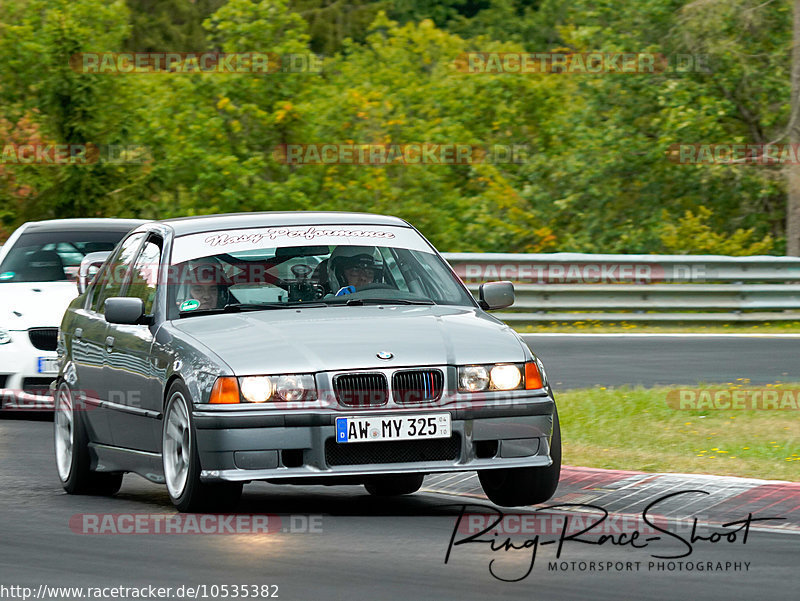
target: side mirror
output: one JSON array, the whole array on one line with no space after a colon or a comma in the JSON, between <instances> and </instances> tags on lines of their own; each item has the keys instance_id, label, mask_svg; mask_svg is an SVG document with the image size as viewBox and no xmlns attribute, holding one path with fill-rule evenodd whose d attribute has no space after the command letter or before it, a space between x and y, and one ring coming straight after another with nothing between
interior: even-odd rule
<instances>
[{"instance_id":1,"label":"side mirror","mask_svg":"<svg viewBox=\"0 0 800 601\"><path fill-rule=\"evenodd\" d=\"M84 256L79 267L77 279L78 295L85 293L89 283L102 265L111 253L109 252L93 252Z\"/></svg>"},{"instance_id":2,"label":"side mirror","mask_svg":"<svg viewBox=\"0 0 800 601\"><path fill-rule=\"evenodd\" d=\"M482 284L479 289L479 303L481 307L486 310L492 310L505 308L511 306L515 300L515 296L513 284L508 281L497 281Z\"/></svg>"},{"instance_id":3,"label":"side mirror","mask_svg":"<svg viewBox=\"0 0 800 601\"><path fill-rule=\"evenodd\" d=\"M147 320L144 313L144 304L142 299L134 297L113 297L105 300L104 306L105 318L108 323L128 325L146 324Z\"/></svg>"}]
</instances>

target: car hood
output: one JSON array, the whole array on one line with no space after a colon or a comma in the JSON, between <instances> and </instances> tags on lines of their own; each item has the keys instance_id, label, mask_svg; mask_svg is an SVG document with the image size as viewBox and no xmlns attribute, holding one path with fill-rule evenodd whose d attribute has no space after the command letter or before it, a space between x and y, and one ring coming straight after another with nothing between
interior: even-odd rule
<instances>
[{"instance_id":1,"label":"car hood","mask_svg":"<svg viewBox=\"0 0 800 601\"><path fill-rule=\"evenodd\" d=\"M347 306L301 309L287 309L192 317L174 321L173 327L195 338L227 363L236 375L330 371L348 369L368 369L419 365L518 362L526 360L523 344L511 328L478 310L462 307L436 306ZM377 352L392 352L393 358L389 360L377 359Z\"/></svg>"},{"instance_id":2,"label":"car hood","mask_svg":"<svg viewBox=\"0 0 800 601\"><path fill-rule=\"evenodd\" d=\"M12 330L25 330L32 327L58 327L69 304L78 294L75 282L67 281L57 282L7 283L0 284L0 327Z\"/></svg>"}]
</instances>

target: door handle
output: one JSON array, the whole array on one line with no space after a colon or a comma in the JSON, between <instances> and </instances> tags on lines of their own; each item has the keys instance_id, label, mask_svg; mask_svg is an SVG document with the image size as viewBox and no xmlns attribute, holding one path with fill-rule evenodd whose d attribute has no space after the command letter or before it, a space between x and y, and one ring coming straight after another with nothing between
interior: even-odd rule
<instances>
[{"instance_id":1,"label":"door handle","mask_svg":"<svg viewBox=\"0 0 800 601\"><path fill-rule=\"evenodd\" d=\"M109 350L113 348L115 340L116 339L112 336L108 336L105 341L106 342L106 346Z\"/></svg>"},{"instance_id":2,"label":"door handle","mask_svg":"<svg viewBox=\"0 0 800 601\"><path fill-rule=\"evenodd\" d=\"M74 334L74 339L79 341L82 337L83 331L81 327L75 329Z\"/></svg>"}]
</instances>

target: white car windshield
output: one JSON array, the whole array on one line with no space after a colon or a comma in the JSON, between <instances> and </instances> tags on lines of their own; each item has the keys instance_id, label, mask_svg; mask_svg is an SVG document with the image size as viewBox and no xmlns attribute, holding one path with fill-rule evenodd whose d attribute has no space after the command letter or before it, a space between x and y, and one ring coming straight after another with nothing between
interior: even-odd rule
<instances>
[{"instance_id":1,"label":"white car windshield","mask_svg":"<svg viewBox=\"0 0 800 601\"><path fill-rule=\"evenodd\" d=\"M66 231L60 232L41 232L23 233L9 250L0 267L0 283L17 282L44 282L74 280L83 257L89 252L112 251L125 232L110 231L106 232Z\"/></svg>"},{"instance_id":2,"label":"white car windshield","mask_svg":"<svg viewBox=\"0 0 800 601\"><path fill-rule=\"evenodd\" d=\"M358 304L378 301L402 304L441 304L474 306L474 301L445 263L415 231L407 228L355 226L338 226L325 229L302 228L267 228L206 233L175 238L169 277L176 285L170 286L170 304L183 316L237 306L287 306L301 303L334 304Z\"/></svg>"}]
</instances>

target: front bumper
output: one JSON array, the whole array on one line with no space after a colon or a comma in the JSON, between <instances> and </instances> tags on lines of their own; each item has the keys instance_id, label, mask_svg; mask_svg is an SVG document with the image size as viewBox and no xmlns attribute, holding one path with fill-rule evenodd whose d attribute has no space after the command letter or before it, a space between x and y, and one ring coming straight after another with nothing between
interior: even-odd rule
<instances>
[{"instance_id":1,"label":"front bumper","mask_svg":"<svg viewBox=\"0 0 800 601\"><path fill-rule=\"evenodd\" d=\"M57 371L39 372L39 358L56 360L57 352L37 349L31 344L27 331L11 331L12 342L0 346L0 409L11 411L52 411L54 407L53 397L49 387L50 382L56 379Z\"/></svg>"},{"instance_id":2,"label":"front bumper","mask_svg":"<svg viewBox=\"0 0 800 601\"><path fill-rule=\"evenodd\" d=\"M478 408L431 407L426 409L307 412L296 414L261 411L236 412L215 410L207 405L194 405L193 417L201 466L201 479L205 481L236 481L329 478L354 478L385 474L455 472L518 467L546 467L551 465L550 444L555 404L551 397L538 395L509 404L499 403ZM451 413L453 439L435 439L404 446L404 441L347 443L342 445L335 442L335 417L366 415L376 416L383 415L438 413ZM403 461L399 457L414 455L414 460Z\"/></svg>"}]
</instances>

